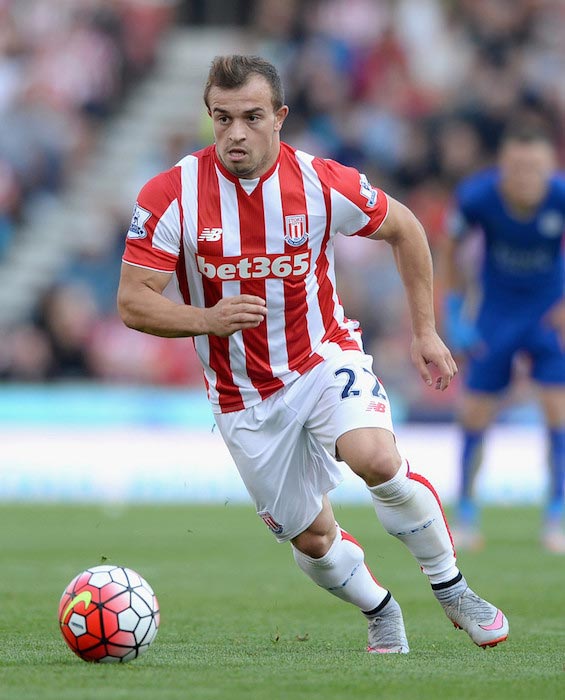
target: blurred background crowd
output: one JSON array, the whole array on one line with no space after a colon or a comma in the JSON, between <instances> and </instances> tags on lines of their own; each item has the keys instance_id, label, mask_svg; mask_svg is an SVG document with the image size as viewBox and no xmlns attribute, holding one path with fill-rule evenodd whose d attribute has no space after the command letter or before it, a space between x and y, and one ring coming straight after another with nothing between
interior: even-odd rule
<instances>
[{"instance_id":1,"label":"blurred background crowd","mask_svg":"<svg viewBox=\"0 0 565 700\"><path fill-rule=\"evenodd\" d=\"M355 166L374 183L408 205L424 224L434 253L440 243L454 187L461 178L492 162L504 126L519 114L542 120L553 131L561 158L565 157L565 3L559 0L251 0L245 2L151 0L0 0L0 261L17 242L20 227L45 197L56 202L96 149L99 138L131 94L152 72L172 29L231 23L247 34L254 51L272 60L281 70L291 111L282 137L296 147ZM122 249L133 201L124 201L94 252L70 256L30 314L0 331L0 375L5 381L30 382L73 380L203 386L190 340L162 340L126 330L115 315L115 295ZM455 392L427 392L410 365L408 317L401 286L387 246L350 239L339 242L338 267L341 297L349 317L361 318L366 345L393 399L409 419L445 417L452 410ZM184 154L211 142L210 128L186 124L157 145L153 172L131 173L137 184L176 162ZM438 317L441 313L441 280L436 285Z\"/></svg>"}]
</instances>

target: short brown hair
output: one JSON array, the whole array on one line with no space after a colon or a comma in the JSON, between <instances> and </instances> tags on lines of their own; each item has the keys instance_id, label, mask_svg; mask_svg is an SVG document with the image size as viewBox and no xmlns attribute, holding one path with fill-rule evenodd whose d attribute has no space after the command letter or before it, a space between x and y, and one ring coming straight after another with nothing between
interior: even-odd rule
<instances>
[{"instance_id":1,"label":"short brown hair","mask_svg":"<svg viewBox=\"0 0 565 700\"><path fill-rule=\"evenodd\" d=\"M549 145L553 145L553 137L547 125L540 120L534 119L524 119L510 122L506 127L502 135L501 144L503 146L510 142L517 142L523 144L527 144L543 142Z\"/></svg>"},{"instance_id":2,"label":"short brown hair","mask_svg":"<svg viewBox=\"0 0 565 700\"><path fill-rule=\"evenodd\" d=\"M209 108L208 99L210 88L215 87L227 89L235 89L243 86L253 74L261 75L265 78L271 87L273 108L277 112L284 104L284 92L280 76L274 65L259 56L233 54L235 55L216 56L212 62L203 95L205 104Z\"/></svg>"}]
</instances>

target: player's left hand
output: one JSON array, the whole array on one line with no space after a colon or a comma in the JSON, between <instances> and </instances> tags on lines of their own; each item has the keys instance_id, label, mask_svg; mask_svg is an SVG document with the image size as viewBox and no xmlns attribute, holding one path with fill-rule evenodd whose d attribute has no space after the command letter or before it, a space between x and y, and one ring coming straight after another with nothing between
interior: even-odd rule
<instances>
[{"instance_id":1,"label":"player's left hand","mask_svg":"<svg viewBox=\"0 0 565 700\"><path fill-rule=\"evenodd\" d=\"M430 386L434 385L435 389L445 391L458 371L457 366L449 350L435 331L429 331L424 334L414 336L411 346L411 359L418 370L423 380ZM430 368L430 364L436 368L438 375L435 379L435 386Z\"/></svg>"}]
</instances>

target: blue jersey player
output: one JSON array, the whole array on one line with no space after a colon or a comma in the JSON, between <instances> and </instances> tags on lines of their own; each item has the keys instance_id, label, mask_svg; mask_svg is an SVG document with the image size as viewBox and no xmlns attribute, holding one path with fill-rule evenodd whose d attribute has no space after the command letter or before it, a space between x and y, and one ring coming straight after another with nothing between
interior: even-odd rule
<instances>
[{"instance_id":1,"label":"blue jersey player","mask_svg":"<svg viewBox=\"0 0 565 700\"><path fill-rule=\"evenodd\" d=\"M484 433L496 416L501 395L511 382L513 366L517 356L526 356L546 422L549 446L549 483L542 538L543 545L551 552L565 553L565 534L563 530L565 461L565 309L562 244L565 231L565 176L555 170L555 152L549 137L539 126L523 125L509 128L502 141L496 167L478 173L461 182L456 191L454 207L450 217L443 255L446 283L445 332L453 351L466 354L465 389L461 398L460 419L463 433L457 526L454 530L458 547L479 548L482 544L476 505L473 500L473 481L480 463ZM480 233L483 245L476 308L469 313L469 294L459 265L462 241L472 232Z\"/></svg>"}]
</instances>

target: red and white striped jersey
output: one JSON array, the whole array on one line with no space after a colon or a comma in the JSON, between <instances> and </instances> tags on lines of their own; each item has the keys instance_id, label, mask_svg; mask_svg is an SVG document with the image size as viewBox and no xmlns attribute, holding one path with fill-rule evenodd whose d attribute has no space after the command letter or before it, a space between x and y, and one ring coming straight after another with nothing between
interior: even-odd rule
<instances>
[{"instance_id":1,"label":"red and white striped jersey","mask_svg":"<svg viewBox=\"0 0 565 700\"><path fill-rule=\"evenodd\" d=\"M370 236L382 225L388 210L387 197L356 170L333 161L314 157L282 143L279 158L272 168L258 179L244 180L232 174L220 163L213 145L183 158L175 167L152 178L140 192L126 240L123 262L160 271L175 272L184 303L200 307L211 307L224 297L247 293L266 299L267 318L259 327L238 332L226 338L203 335L193 338L202 364L209 397L214 412L234 412L258 403L326 358L336 344L344 349L362 350L358 324L346 318L336 290L333 241L335 234Z\"/></svg>"}]
</instances>

